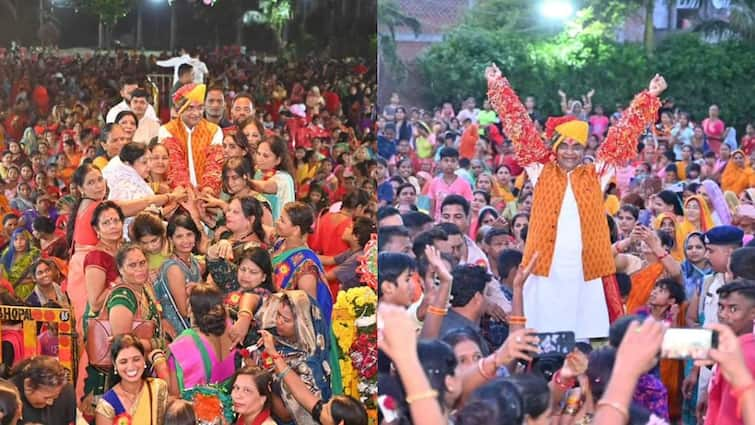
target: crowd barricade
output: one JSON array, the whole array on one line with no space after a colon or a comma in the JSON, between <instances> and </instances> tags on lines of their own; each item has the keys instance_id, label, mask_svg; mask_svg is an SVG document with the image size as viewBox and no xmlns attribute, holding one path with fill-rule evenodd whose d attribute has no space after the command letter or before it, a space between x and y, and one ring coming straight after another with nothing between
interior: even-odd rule
<instances>
[{"instance_id":1,"label":"crowd barricade","mask_svg":"<svg viewBox=\"0 0 755 425\"><path fill-rule=\"evenodd\" d=\"M77 357L75 341L75 329L72 310L64 308L25 307L0 305L0 338L2 338L2 321L21 321L23 325L23 338L24 352L27 356L40 353L39 337L40 324L53 323L57 325L58 333L58 360L70 373L71 382L75 382L75 378Z\"/></svg>"}]
</instances>

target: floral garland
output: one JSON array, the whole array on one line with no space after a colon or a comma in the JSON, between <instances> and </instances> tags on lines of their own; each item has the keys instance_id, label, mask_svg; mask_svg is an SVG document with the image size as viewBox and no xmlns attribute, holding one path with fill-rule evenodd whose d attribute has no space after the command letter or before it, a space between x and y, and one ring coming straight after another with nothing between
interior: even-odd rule
<instances>
[{"instance_id":1,"label":"floral garland","mask_svg":"<svg viewBox=\"0 0 755 425\"><path fill-rule=\"evenodd\" d=\"M233 411L233 403L230 396L230 392L228 388L222 384L211 384L196 387L186 390L182 394L182 399L193 402L198 425L199 424L212 424L216 423L218 418L224 417L227 423L232 423L235 419L235 415Z\"/></svg>"},{"instance_id":2,"label":"floral garland","mask_svg":"<svg viewBox=\"0 0 755 425\"><path fill-rule=\"evenodd\" d=\"M360 282L375 290L377 289L377 234L373 233L370 240L365 246L363 254L358 257L359 264L356 271L360 276Z\"/></svg>"},{"instance_id":3,"label":"floral garland","mask_svg":"<svg viewBox=\"0 0 755 425\"><path fill-rule=\"evenodd\" d=\"M344 393L362 401L367 408L371 424L376 424L377 414L376 406L377 386L377 350L376 327L376 311L378 298L375 291L367 286L362 286L339 292L333 313L333 330L338 343L339 361L342 377Z\"/></svg>"}]
</instances>

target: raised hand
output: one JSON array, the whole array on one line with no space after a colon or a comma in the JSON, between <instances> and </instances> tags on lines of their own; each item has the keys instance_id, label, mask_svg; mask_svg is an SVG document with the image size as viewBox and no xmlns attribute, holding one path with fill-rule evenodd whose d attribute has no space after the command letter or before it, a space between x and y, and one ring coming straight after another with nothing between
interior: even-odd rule
<instances>
[{"instance_id":1,"label":"raised hand","mask_svg":"<svg viewBox=\"0 0 755 425\"><path fill-rule=\"evenodd\" d=\"M532 361L533 355L539 351L538 345L539 339L535 334L537 330L531 329L520 329L511 333L500 348L494 352L495 363L497 367L507 365L517 360L523 360L528 362Z\"/></svg>"},{"instance_id":2,"label":"raised hand","mask_svg":"<svg viewBox=\"0 0 755 425\"><path fill-rule=\"evenodd\" d=\"M650 82L648 90L650 94L657 97L667 88L667 84L664 78L660 74L656 74Z\"/></svg>"},{"instance_id":3,"label":"raised hand","mask_svg":"<svg viewBox=\"0 0 755 425\"><path fill-rule=\"evenodd\" d=\"M566 94L563 90L559 89L558 92L559 96L562 98L566 98Z\"/></svg>"},{"instance_id":4,"label":"raised hand","mask_svg":"<svg viewBox=\"0 0 755 425\"><path fill-rule=\"evenodd\" d=\"M588 95L586 95L588 99L592 97L595 93L595 89L591 89L587 94Z\"/></svg>"},{"instance_id":5,"label":"raised hand","mask_svg":"<svg viewBox=\"0 0 755 425\"><path fill-rule=\"evenodd\" d=\"M380 303L378 309L378 347L395 362L398 362L408 355L411 357L412 353L416 358L416 352L417 336L414 322L405 308L390 305L385 303ZM412 350L407 350L408 346Z\"/></svg>"},{"instance_id":6,"label":"raised hand","mask_svg":"<svg viewBox=\"0 0 755 425\"><path fill-rule=\"evenodd\" d=\"M530 261L526 266L520 265L517 269L516 274L512 283L513 289L519 289L523 288L524 284L534 268L537 262L539 256L539 252L535 252Z\"/></svg>"},{"instance_id":7,"label":"raised hand","mask_svg":"<svg viewBox=\"0 0 755 425\"><path fill-rule=\"evenodd\" d=\"M656 364L656 358L660 350L665 330L664 325L660 322L656 321L651 318L647 318L642 324L636 321L630 324L620 345L617 351L616 360L614 369L624 371L631 374L636 379L637 379Z\"/></svg>"},{"instance_id":8,"label":"raised hand","mask_svg":"<svg viewBox=\"0 0 755 425\"><path fill-rule=\"evenodd\" d=\"M724 377L733 387L739 388L747 387L754 379L747 366L739 340L732 330L727 326L716 323L705 327L718 332L718 347L710 350L709 355L713 361L717 362ZM699 361L695 365L705 365L706 361Z\"/></svg>"},{"instance_id":9,"label":"raised hand","mask_svg":"<svg viewBox=\"0 0 755 425\"><path fill-rule=\"evenodd\" d=\"M576 378L586 373L588 365L588 358L584 353L577 349L567 355L563 366L561 369L561 377L567 379Z\"/></svg>"},{"instance_id":10,"label":"raised hand","mask_svg":"<svg viewBox=\"0 0 755 425\"><path fill-rule=\"evenodd\" d=\"M487 80L493 80L501 77L503 75L502 74L499 68L494 64L494 63L487 67L485 71L485 75Z\"/></svg>"}]
</instances>

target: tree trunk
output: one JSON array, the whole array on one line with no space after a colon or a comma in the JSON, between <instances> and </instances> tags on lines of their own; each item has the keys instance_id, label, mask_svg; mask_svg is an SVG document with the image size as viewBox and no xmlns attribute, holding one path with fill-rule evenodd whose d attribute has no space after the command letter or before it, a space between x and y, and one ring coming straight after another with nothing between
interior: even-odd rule
<instances>
[{"instance_id":1,"label":"tree trunk","mask_svg":"<svg viewBox=\"0 0 755 425\"><path fill-rule=\"evenodd\" d=\"M239 46L243 46L243 21L241 17L240 17L236 19L235 23L236 29L235 27L236 32L235 39L235 44Z\"/></svg>"},{"instance_id":2,"label":"tree trunk","mask_svg":"<svg viewBox=\"0 0 755 425\"><path fill-rule=\"evenodd\" d=\"M175 50L176 35L177 29L177 11L176 13L177 4L175 1L170 7L171 11L170 22L170 31L169 48L171 51Z\"/></svg>"},{"instance_id":3,"label":"tree trunk","mask_svg":"<svg viewBox=\"0 0 755 425\"><path fill-rule=\"evenodd\" d=\"M643 40L645 51L648 57L652 57L654 52L654 30L653 17L655 2L655 0L645 0L645 21L644 38Z\"/></svg>"},{"instance_id":4,"label":"tree trunk","mask_svg":"<svg viewBox=\"0 0 755 425\"><path fill-rule=\"evenodd\" d=\"M139 0L137 4L137 17L136 40L136 48L143 48L143 7L142 2L143 1Z\"/></svg>"},{"instance_id":5,"label":"tree trunk","mask_svg":"<svg viewBox=\"0 0 755 425\"><path fill-rule=\"evenodd\" d=\"M98 23L98 49L102 49L104 48L105 36L105 32L104 25L102 21L102 20L101 16Z\"/></svg>"}]
</instances>

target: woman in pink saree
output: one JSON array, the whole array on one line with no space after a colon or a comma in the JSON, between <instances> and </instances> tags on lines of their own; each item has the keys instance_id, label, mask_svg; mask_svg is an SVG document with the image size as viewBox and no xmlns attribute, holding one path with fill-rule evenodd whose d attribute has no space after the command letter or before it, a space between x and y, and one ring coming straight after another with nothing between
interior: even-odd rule
<instances>
[{"instance_id":1,"label":"woman in pink saree","mask_svg":"<svg viewBox=\"0 0 755 425\"><path fill-rule=\"evenodd\" d=\"M181 397L185 391L198 386L223 382L232 377L235 371L236 348L234 348L229 332L231 328L222 293L216 286L209 284L200 284L192 289L189 301L191 322L195 327L184 330L169 347L168 363L171 373L169 385L169 394Z\"/></svg>"}]
</instances>

